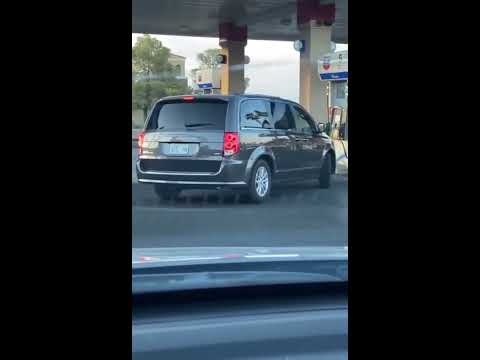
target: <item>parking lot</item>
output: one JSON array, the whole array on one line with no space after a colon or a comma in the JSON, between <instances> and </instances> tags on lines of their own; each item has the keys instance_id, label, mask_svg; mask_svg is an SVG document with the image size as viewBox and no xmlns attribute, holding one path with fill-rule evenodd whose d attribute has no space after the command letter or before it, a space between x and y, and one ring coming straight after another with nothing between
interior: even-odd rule
<instances>
[{"instance_id":1,"label":"parking lot","mask_svg":"<svg viewBox=\"0 0 480 360\"><path fill-rule=\"evenodd\" d=\"M243 197L231 192L203 191L183 191L178 200L161 201L156 198L151 185L137 183L134 174L134 162L132 159L132 222L133 230L132 247L232 246L300 246L333 245L342 246L347 245L347 197L348 177L344 175L334 175L330 190L319 189L315 181L287 185L275 186L268 201L260 205L248 203ZM137 152L132 150L134 160Z\"/></svg>"}]
</instances>

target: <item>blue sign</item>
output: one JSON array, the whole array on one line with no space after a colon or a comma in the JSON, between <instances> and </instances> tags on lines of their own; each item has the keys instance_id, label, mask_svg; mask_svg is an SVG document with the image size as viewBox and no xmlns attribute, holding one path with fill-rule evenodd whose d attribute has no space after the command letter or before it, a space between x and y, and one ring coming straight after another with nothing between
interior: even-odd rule
<instances>
[{"instance_id":1,"label":"blue sign","mask_svg":"<svg viewBox=\"0 0 480 360\"><path fill-rule=\"evenodd\" d=\"M212 83L201 83L203 84L198 84L199 88L204 89L208 89L213 87Z\"/></svg>"},{"instance_id":2,"label":"blue sign","mask_svg":"<svg viewBox=\"0 0 480 360\"><path fill-rule=\"evenodd\" d=\"M338 80L348 80L348 72L339 72L335 73L326 73L320 74L321 81L322 80L329 80L333 81Z\"/></svg>"}]
</instances>

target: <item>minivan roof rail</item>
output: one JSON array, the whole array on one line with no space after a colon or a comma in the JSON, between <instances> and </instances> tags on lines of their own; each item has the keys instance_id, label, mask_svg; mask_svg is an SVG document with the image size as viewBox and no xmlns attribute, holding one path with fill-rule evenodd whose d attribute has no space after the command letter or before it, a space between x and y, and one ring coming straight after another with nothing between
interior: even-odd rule
<instances>
[{"instance_id":1,"label":"minivan roof rail","mask_svg":"<svg viewBox=\"0 0 480 360\"><path fill-rule=\"evenodd\" d=\"M290 101L277 96L275 96L262 94L244 93L233 93L232 95L242 96L247 97L261 97L280 100L286 101Z\"/></svg>"}]
</instances>

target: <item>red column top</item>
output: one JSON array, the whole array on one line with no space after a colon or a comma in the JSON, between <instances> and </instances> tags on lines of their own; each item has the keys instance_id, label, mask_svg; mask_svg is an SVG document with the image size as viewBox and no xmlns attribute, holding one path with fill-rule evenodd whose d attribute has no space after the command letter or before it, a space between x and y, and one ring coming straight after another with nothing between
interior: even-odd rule
<instances>
[{"instance_id":1,"label":"red column top","mask_svg":"<svg viewBox=\"0 0 480 360\"><path fill-rule=\"evenodd\" d=\"M224 40L228 41L232 41L247 42L247 36L248 30L246 25L242 26L235 26L233 23L229 22L227 23L223 23L219 24L219 37L220 41Z\"/></svg>"},{"instance_id":2,"label":"red column top","mask_svg":"<svg viewBox=\"0 0 480 360\"><path fill-rule=\"evenodd\" d=\"M330 25L334 23L335 19L335 4L319 4L319 0L297 0L297 24L300 25L308 22L311 20L316 20L318 23Z\"/></svg>"}]
</instances>

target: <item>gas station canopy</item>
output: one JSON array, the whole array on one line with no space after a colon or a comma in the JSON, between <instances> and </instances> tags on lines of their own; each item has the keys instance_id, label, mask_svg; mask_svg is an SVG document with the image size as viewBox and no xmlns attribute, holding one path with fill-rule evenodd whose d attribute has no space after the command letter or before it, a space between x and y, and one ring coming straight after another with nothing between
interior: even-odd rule
<instances>
[{"instance_id":1,"label":"gas station canopy","mask_svg":"<svg viewBox=\"0 0 480 360\"><path fill-rule=\"evenodd\" d=\"M248 25L248 39L269 40L297 40L300 35L297 24L297 0L132 0L132 8L133 16L132 33L139 33L209 37L219 37L219 24L231 22L238 26ZM324 1L320 0L319 4L335 4L335 21L332 27L332 41L339 43L348 43L348 0L332 0Z\"/></svg>"}]
</instances>

